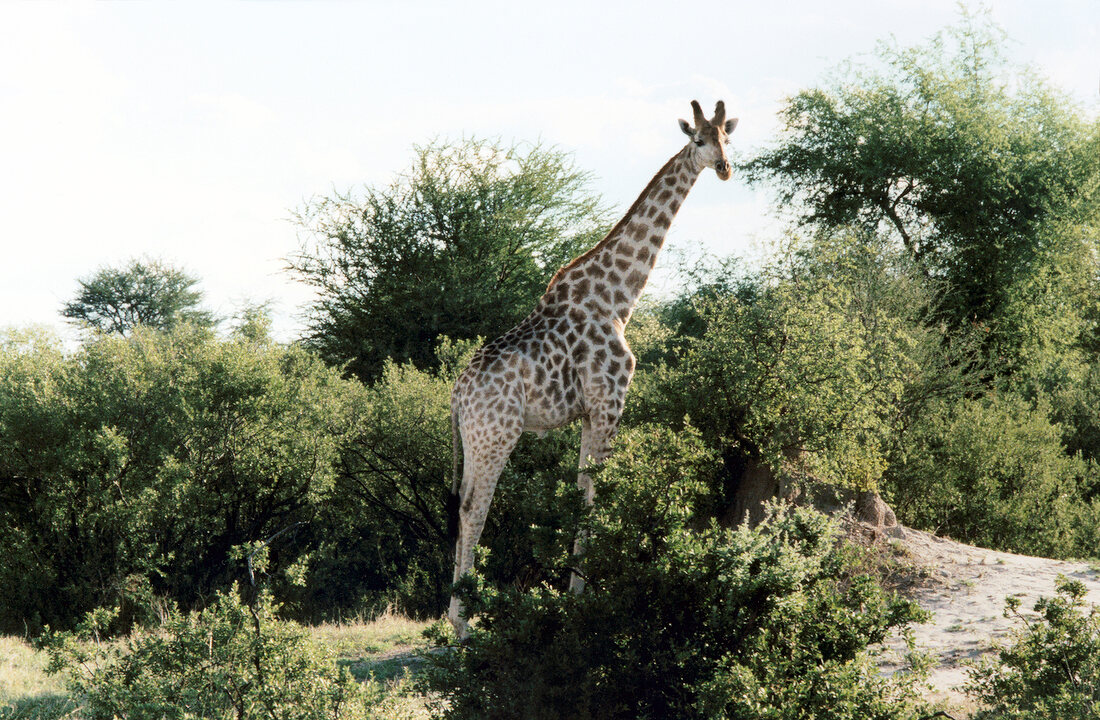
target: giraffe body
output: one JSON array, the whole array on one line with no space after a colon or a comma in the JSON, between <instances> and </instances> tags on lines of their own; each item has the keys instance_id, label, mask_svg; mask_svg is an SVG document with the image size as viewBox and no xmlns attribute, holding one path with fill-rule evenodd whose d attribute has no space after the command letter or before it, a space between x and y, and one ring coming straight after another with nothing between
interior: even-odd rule
<instances>
[{"instance_id":1,"label":"giraffe body","mask_svg":"<svg viewBox=\"0 0 1100 720\"><path fill-rule=\"evenodd\" d=\"M473 549L479 540L498 479L522 432L542 434L581 418L582 426L578 484L590 505L595 494L591 479L584 469L590 462L601 462L609 456L636 363L623 333L653 267L672 220L702 170L712 165L723 180L731 174L723 145L737 120L725 121L724 105L719 101L714 119L706 121L697 102L692 102L696 125L680 120L681 128L694 139L656 174L626 214L601 242L558 271L532 313L514 328L481 348L455 382L451 402L456 468L452 497L458 511L455 582L472 567ZM452 597L449 616L461 639L467 628L460 602ZM460 482L457 471L459 436L463 453L463 470ZM575 573L570 588L580 592L584 580ZM583 539L577 539L576 553L583 549Z\"/></svg>"}]
</instances>

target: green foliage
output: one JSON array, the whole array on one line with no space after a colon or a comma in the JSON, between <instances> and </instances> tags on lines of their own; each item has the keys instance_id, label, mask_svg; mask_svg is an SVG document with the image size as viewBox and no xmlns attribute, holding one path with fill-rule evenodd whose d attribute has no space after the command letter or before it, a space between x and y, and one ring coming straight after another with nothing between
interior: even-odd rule
<instances>
[{"instance_id":1,"label":"green foliage","mask_svg":"<svg viewBox=\"0 0 1100 720\"><path fill-rule=\"evenodd\" d=\"M83 712L91 719L160 720L178 718L297 720L394 717L382 708L383 688L372 680L360 685L311 639L305 628L276 619L278 609L267 594L262 593L250 604L242 603L235 593L219 593L209 608L187 614L172 611L161 627L134 635L123 642L103 643L100 636L107 613L90 614L75 633L48 634L42 641L50 657L49 672L65 674L72 689L83 702Z\"/></svg>"},{"instance_id":2,"label":"green foliage","mask_svg":"<svg viewBox=\"0 0 1100 720\"><path fill-rule=\"evenodd\" d=\"M694 431L677 433L649 426L625 431L612 459L598 472L596 504L588 523L588 542L583 567L588 586L580 596L561 589L565 573L549 573L563 580L521 588L494 585L481 579L465 583L461 591L476 619L468 644L430 657L429 688L442 695L440 709L444 718L690 718L751 717L910 718L915 716L909 681L883 679L864 656L863 649L922 615L913 604L888 597L869 579L845 576L845 552L832 523L810 510L772 510L767 521L755 530L689 530L716 464ZM576 563L565 545L547 563L564 569Z\"/></svg>"},{"instance_id":3,"label":"green foliage","mask_svg":"<svg viewBox=\"0 0 1100 720\"><path fill-rule=\"evenodd\" d=\"M208 327L214 324L213 316L208 312L197 308L202 300L202 293L196 289L198 279L161 261L153 260L133 260L123 268L104 267L86 279L79 280L80 289L75 299L64 305L61 315L80 325L100 332L127 335L140 325L167 331L181 323L191 323Z\"/></svg>"},{"instance_id":4,"label":"green foliage","mask_svg":"<svg viewBox=\"0 0 1100 720\"><path fill-rule=\"evenodd\" d=\"M873 489L883 470L896 419L909 400L907 393L925 378L928 348L936 339L912 320L923 299L893 263L889 250L855 234L842 234L791 245L789 252L764 269L751 284L721 278L704 285L693 305L677 300L668 315L679 325L678 353L661 367L640 374L631 412L676 423L687 415L712 446L720 449L728 466L742 466L748 460L766 463L784 477L810 477L861 489Z\"/></svg>"},{"instance_id":5,"label":"green foliage","mask_svg":"<svg viewBox=\"0 0 1100 720\"><path fill-rule=\"evenodd\" d=\"M313 201L299 212L297 220L306 237L298 254L290 260L292 270L319 293L311 312L307 343L331 362L344 365L363 380L378 378L387 357L400 365L410 360L423 370L435 366L434 343L441 334L457 339L499 335L523 318L534 305L555 270L597 240L607 229L606 217L587 187L588 177L574 167L564 153L538 146L507 146L468 139L456 144L436 143L417 148L411 169L386 188L368 188L362 198L339 194Z\"/></svg>"},{"instance_id":6,"label":"green foliage","mask_svg":"<svg viewBox=\"0 0 1100 720\"><path fill-rule=\"evenodd\" d=\"M444 506L451 465L449 398L450 376L419 370L410 363L400 365L387 361L377 382L365 389L360 427L344 446L332 500L324 509L322 526L327 529L314 558L304 604L320 609L341 608L374 616L391 603L404 612L419 616L437 613L442 604L449 563Z\"/></svg>"},{"instance_id":7,"label":"green foliage","mask_svg":"<svg viewBox=\"0 0 1100 720\"><path fill-rule=\"evenodd\" d=\"M827 87L803 91L792 98L784 112L786 127L776 146L745 164L751 178L774 180L784 204L802 203L804 221L830 227L858 224L891 229L927 275L947 280L952 300L941 308L953 324L995 321L996 345L1011 348L1029 328L1007 323L1006 306L1018 297L1033 276L1072 255L1087 265L1096 265L1082 249L1096 245L1080 225L1097 221L1100 204L1100 123L1087 119L1069 100L1028 71L1008 67L998 50L1004 39L986 19L967 16L959 27L947 30L922 47L904 49L882 45L876 68L848 68ZM1041 313L1053 320L1058 302L1052 300Z\"/></svg>"},{"instance_id":8,"label":"green foliage","mask_svg":"<svg viewBox=\"0 0 1100 720\"><path fill-rule=\"evenodd\" d=\"M1097 546L1088 544L1100 525L1100 516L1084 500L1080 485L1089 469L1080 458L1067 455L1062 445L1060 428L1049 420L1048 410L1011 395L995 393L983 399L966 399L930 408L907 433L884 483L888 496L901 522L934 530L962 541L989 548L1053 557L1089 556L1095 553Z\"/></svg>"},{"instance_id":9,"label":"green foliage","mask_svg":"<svg viewBox=\"0 0 1100 720\"><path fill-rule=\"evenodd\" d=\"M348 382L305 350L258 344L247 339L222 340L189 324L167 333L137 327L129 338L99 334L70 356L39 336L8 336L0 346L0 544L7 549L0 559L0 587L5 587L0 622L3 631L20 632L44 622L63 628L90 609L124 603L122 629L137 619L154 598L166 596L187 605L244 570L229 560L232 547L265 539L286 526L309 522L331 495L344 436L355 432L362 393L357 383ZM273 550L273 567L280 571L301 558L301 543L315 527L303 524Z\"/></svg>"},{"instance_id":10,"label":"green foliage","mask_svg":"<svg viewBox=\"0 0 1100 720\"><path fill-rule=\"evenodd\" d=\"M1005 615L1015 615L1023 626L1010 645L999 648L994 659L986 659L972 669L966 692L986 706L973 717L982 720L1037 720L1049 718L1073 718L1081 720L1100 719L1100 610L1095 606L1085 609L1086 589L1082 583L1061 577L1056 587L1059 596L1039 599L1034 608L1040 619L1031 621L1019 613L1019 599L1008 598Z\"/></svg>"}]
</instances>

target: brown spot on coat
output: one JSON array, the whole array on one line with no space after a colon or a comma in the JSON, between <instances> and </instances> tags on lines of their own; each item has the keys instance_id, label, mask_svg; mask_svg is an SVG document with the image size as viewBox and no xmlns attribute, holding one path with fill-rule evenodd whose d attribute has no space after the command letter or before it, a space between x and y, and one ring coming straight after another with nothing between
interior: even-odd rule
<instances>
[{"instance_id":1,"label":"brown spot on coat","mask_svg":"<svg viewBox=\"0 0 1100 720\"><path fill-rule=\"evenodd\" d=\"M573 301L577 302L588 293L590 282L588 278L586 277L575 283L572 292Z\"/></svg>"}]
</instances>

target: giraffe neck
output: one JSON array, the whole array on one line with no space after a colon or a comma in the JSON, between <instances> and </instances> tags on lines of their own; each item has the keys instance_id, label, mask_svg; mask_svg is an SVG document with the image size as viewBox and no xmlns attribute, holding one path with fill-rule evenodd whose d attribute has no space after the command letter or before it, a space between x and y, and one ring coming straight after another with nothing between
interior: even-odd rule
<instances>
[{"instance_id":1,"label":"giraffe neck","mask_svg":"<svg viewBox=\"0 0 1100 720\"><path fill-rule=\"evenodd\" d=\"M558 271L547 290L547 298L567 296L569 303L610 309L613 316L626 323L639 299L665 240L671 222L702 170L694 159L693 146L689 144L665 164L652 179L625 215L599 244Z\"/></svg>"}]
</instances>

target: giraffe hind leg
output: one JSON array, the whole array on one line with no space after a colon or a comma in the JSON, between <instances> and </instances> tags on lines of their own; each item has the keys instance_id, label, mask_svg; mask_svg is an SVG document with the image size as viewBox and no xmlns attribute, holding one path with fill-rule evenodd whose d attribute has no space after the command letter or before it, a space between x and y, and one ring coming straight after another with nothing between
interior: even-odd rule
<instances>
[{"instance_id":1,"label":"giraffe hind leg","mask_svg":"<svg viewBox=\"0 0 1100 720\"><path fill-rule=\"evenodd\" d=\"M492 438L484 442L466 442L467 432L463 433L464 460L463 465L463 476L459 497L458 530L455 546L455 562L454 583L458 581L473 568L474 549L480 539L497 482L522 432L522 422L518 419L493 434ZM464 639L469 631L461 600L452 595L448 612L448 617L460 639Z\"/></svg>"}]
</instances>

